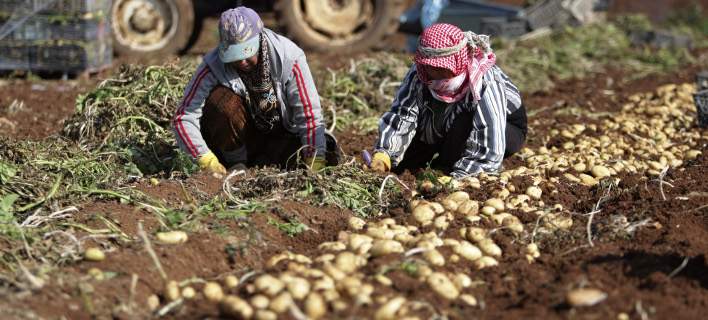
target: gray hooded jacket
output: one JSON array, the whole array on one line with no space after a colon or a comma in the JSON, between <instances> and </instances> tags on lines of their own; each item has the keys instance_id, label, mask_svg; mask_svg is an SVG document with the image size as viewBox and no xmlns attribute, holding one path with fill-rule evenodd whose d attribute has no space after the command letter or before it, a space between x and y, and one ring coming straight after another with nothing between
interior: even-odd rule
<instances>
[{"instance_id":1,"label":"gray hooded jacket","mask_svg":"<svg viewBox=\"0 0 708 320\"><path fill-rule=\"evenodd\" d=\"M311 146L305 149L305 156L314 156L323 157L325 153L324 127L319 97L303 51L290 40L264 27L262 34L266 37L271 49L271 72L277 97L280 103L282 123L285 129L299 137L303 146ZM248 93L243 81L233 68L227 68L219 58L217 48L206 55L185 90L183 99L173 118L173 127L179 147L196 159L210 151L200 132L200 120L204 104L214 86L221 85L230 88L237 94L246 97ZM245 146L227 155L230 161L245 161L247 157Z\"/></svg>"}]
</instances>

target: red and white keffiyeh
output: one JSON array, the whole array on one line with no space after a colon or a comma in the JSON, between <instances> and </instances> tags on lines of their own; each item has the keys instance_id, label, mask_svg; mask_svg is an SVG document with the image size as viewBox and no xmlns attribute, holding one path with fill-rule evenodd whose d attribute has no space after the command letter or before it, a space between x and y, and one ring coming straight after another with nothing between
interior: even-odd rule
<instances>
[{"instance_id":1,"label":"red and white keffiyeh","mask_svg":"<svg viewBox=\"0 0 708 320\"><path fill-rule=\"evenodd\" d=\"M447 102L460 101L471 89L475 101L479 101L482 82L482 77L495 63L496 57L489 45L489 37L485 35L478 35L470 31L466 32L451 24L439 23L426 28L421 35L419 43L414 60L417 66L418 76L421 81L430 87L436 97ZM430 80L423 66L428 66L448 69L454 74L454 78L435 81ZM457 87L458 77L464 73L467 77L461 86ZM451 92L451 88L457 91Z\"/></svg>"}]
</instances>

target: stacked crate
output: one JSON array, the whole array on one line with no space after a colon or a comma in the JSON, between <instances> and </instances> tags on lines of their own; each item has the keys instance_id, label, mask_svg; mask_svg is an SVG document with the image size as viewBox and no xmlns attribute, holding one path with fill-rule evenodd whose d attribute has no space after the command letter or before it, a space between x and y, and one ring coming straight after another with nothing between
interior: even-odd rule
<instances>
[{"instance_id":1,"label":"stacked crate","mask_svg":"<svg viewBox=\"0 0 708 320\"><path fill-rule=\"evenodd\" d=\"M0 54L0 70L20 70L60 72L74 74L86 71L91 72L97 71L111 64L112 50L109 20L111 0L1 0L0 5ZM3 35L2 29L11 31Z\"/></svg>"}]
</instances>

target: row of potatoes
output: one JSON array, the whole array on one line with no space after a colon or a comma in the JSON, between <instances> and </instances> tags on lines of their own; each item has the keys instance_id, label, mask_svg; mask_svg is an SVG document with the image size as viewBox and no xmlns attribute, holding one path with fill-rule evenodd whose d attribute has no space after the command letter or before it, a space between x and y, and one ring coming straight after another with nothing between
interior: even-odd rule
<instances>
[{"instance_id":1,"label":"row of potatoes","mask_svg":"<svg viewBox=\"0 0 708 320\"><path fill-rule=\"evenodd\" d=\"M556 193L559 184L595 186L602 180L611 179L616 182L620 173L658 175L670 168L676 168L701 155L696 144L708 136L689 129L696 120L691 98L692 84L663 86L653 93L634 95L621 111L595 124L572 124L552 130L551 134L565 140L561 147L524 148L520 155L526 164L494 175L486 174L450 182L459 190L490 189L488 199L473 199L466 191L456 191L437 201L413 198L408 207L412 219L368 221L354 217L349 220L349 228L334 241L320 244L318 256L306 256L285 251L270 258L261 274L240 279L230 276L226 277L223 284L229 293L225 293L220 283L212 282L203 285L202 292L205 298L218 303L224 315L242 319L277 319L286 314L299 319L318 319L327 317L328 313L346 313L354 307L374 308L374 319L417 319L416 312L430 307L401 295L391 294L389 290L376 290L382 286L392 286L393 282L385 273L361 271L373 259L396 254L400 261L414 259L418 262L412 276L443 298L473 307L479 304L472 292L474 270L493 268L504 262L504 252L492 237L496 230L508 230L517 235L528 263L532 263L542 255L541 248L531 241L533 233L570 229L574 220L561 204L544 203L545 192ZM195 292L191 286L179 287L176 282L169 282L162 295L170 301L194 298ZM572 305L584 305L583 298L598 300L604 293L587 290L570 294ZM536 213L539 221L533 225L525 224L516 216L516 212ZM516 175L531 178L532 185L522 190L511 181ZM450 272L445 266L450 263L469 263L469 272ZM149 303L151 308L158 308L161 301L154 295ZM451 225L464 225L452 232ZM603 133L591 135L587 132Z\"/></svg>"}]
</instances>

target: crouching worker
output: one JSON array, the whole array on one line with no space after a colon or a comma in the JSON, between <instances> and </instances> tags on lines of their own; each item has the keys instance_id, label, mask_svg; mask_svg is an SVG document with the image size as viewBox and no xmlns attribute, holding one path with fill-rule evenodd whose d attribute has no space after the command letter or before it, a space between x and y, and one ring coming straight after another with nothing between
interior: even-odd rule
<instances>
[{"instance_id":1,"label":"crouching worker","mask_svg":"<svg viewBox=\"0 0 708 320\"><path fill-rule=\"evenodd\" d=\"M182 102L173 119L173 125L179 147L196 159L201 168L218 173L226 173L226 168L241 168L248 166L276 165L282 168L294 168L298 163L298 159L309 168L316 171L327 165L336 165L336 142L332 136L325 133L319 98L303 51L290 40L264 27L259 15L250 8L240 7L223 12L219 24L220 45L207 54L186 88ZM332 151L327 158L327 149Z\"/></svg>"},{"instance_id":2,"label":"crouching worker","mask_svg":"<svg viewBox=\"0 0 708 320\"><path fill-rule=\"evenodd\" d=\"M429 166L442 170L454 178L461 178L483 172L499 171L503 159L520 150L527 133L526 113L517 88L495 63L495 56L490 48L488 36L465 32L450 24L433 24L422 33L415 57L415 61L402 83L390 109L380 120L379 134L370 168L383 172L393 169L399 172L407 169L413 170Z\"/></svg>"}]
</instances>

